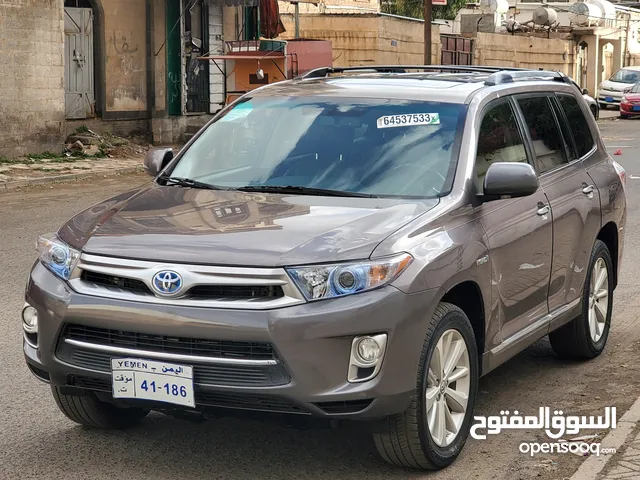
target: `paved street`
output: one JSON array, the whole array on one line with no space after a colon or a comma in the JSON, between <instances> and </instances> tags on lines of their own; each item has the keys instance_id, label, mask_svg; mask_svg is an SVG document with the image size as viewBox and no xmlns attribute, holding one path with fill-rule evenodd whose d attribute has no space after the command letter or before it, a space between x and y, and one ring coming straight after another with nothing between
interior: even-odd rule
<instances>
[{"instance_id":1,"label":"paved street","mask_svg":"<svg viewBox=\"0 0 640 480\"><path fill-rule=\"evenodd\" d=\"M508 431L484 441L470 440L458 461L444 472L430 474L391 468L378 459L369 436L352 425L332 430L300 430L230 418L196 424L152 414L140 427L123 432L88 431L74 425L58 412L47 386L32 378L22 360L20 314L25 280L35 256L34 243L37 234L52 231L77 211L97 201L146 181L144 176L130 176L0 193L0 294L3 299L0 318L0 479L182 479L186 480L205 479L426 479L561 479L570 477L583 459L572 454L536 456L532 459L518 452L520 442L544 440L544 432ZM627 168L629 205L625 257L615 303L611 336L605 354L588 364L559 361L545 339L481 380L477 414L495 415L503 409L534 413L542 405L574 415L602 415L606 406L616 406L620 416L640 395L640 321L637 314L640 304L640 290L634 277L640 257L640 159L640 121L604 120L600 127L611 152L620 149L623 155L614 157Z\"/></svg>"}]
</instances>

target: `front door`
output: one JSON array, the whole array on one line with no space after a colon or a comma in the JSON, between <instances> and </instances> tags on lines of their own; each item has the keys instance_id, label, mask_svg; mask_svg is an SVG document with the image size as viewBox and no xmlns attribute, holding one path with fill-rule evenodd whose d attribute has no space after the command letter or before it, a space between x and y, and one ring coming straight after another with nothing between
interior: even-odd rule
<instances>
[{"instance_id":1,"label":"front door","mask_svg":"<svg viewBox=\"0 0 640 480\"><path fill-rule=\"evenodd\" d=\"M65 32L65 114L67 119L84 119L95 116L94 73L93 50L93 10L88 8L65 8L64 22Z\"/></svg>"},{"instance_id":2,"label":"front door","mask_svg":"<svg viewBox=\"0 0 640 480\"><path fill-rule=\"evenodd\" d=\"M534 194L523 198L495 200L480 204L476 209L476 213L485 230L492 271L492 310L497 313L500 322L501 340L509 343L523 333L543 332L548 326L544 319L548 313L547 299L552 257L552 219L546 196L541 188ZM507 98L492 103L483 116L478 142L475 173L476 177L476 191L481 199L484 177L489 166L496 162L515 162L532 163L526 151L523 133L517 125L513 101Z\"/></svg>"}]
</instances>

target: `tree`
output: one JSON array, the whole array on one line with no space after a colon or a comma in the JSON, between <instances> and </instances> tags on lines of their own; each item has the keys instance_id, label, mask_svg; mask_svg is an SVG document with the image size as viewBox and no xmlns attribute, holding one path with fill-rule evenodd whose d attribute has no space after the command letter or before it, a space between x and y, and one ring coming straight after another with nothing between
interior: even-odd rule
<instances>
[{"instance_id":1,"label":"tree","mask_svg":"<svg viewBox=\"0 0 640 480\"><path fill-rule=\"evenodd\" d=\"M386 13L414 18L423 18L423 0L383 0L381 7L382 11ZM467 4L468 0L447 0L447 6L437 5L433 5L433 18L449 20L454 20L459 10L463 8Z\"/></svg>"}]
</instances>

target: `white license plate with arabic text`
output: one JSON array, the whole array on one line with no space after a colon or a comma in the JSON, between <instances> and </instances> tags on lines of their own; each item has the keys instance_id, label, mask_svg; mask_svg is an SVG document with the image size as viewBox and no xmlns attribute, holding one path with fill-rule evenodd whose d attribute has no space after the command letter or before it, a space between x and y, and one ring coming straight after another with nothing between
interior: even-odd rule
<instances>
[{"instance_id":1,"label":"white license plate with arabic text","mask_svg":"<svg viewBox=\"0 0 640 480\"><path fill-rule=\"evenodd\" d=\"M111 360L113 394L114 398L142 399L168 403L191 407L195 407L193 383L193 368L189 366L131 358L117 358Z\"/></svg>"}]
</instances>

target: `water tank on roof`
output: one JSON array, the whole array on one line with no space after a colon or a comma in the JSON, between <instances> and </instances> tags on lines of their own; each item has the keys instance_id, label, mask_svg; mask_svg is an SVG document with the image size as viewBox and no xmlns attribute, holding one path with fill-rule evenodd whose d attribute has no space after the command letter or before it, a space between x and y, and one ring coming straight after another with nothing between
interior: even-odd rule
<instances>
[{"instance_id":1,"label":"water tank on roof","mask_svg":"<svg viewBox=\"0 0 640 480\"><path fill-rule=\"evenodd\" d=\"M485 11L492 13L505 14L509 11L509 5L508 0L481 0L481 8Z\"/></svg>"},{"instance_id":2,"label":"water tank on roof","mask_svg":"<svg viewBox=\"0 0 640 480\"><path fill-rule=\"evenodd\" d=\"M586 3L594 5L600 9L603 15L601 16L606 20L616 21L616 10L612 3L606 0L586 0Z\"/></svg>"},{"instance_id":3,"label":"water tank on roof","mask_svg":"<svg viewBox=\"0 0 640 480\"><path fill-rule=\"evenodd\" d=\"M597 6L591 3L579 2L570 6L570 20L571 24L581 26L598 26L604 24L603 14L602 10Z\"/></svg>"},{"instance_id":4,"label":"water tank on roof","mask_svg":"<svg viewBox=\"0 0 640 480\"><path fill-rule=\"evenodd\" d=\"M533 22L538 25L551 25L557 22L558 16L556 10L551 8L543 7L538 7L533 13Z\"/></svg>"}]
</instances>

